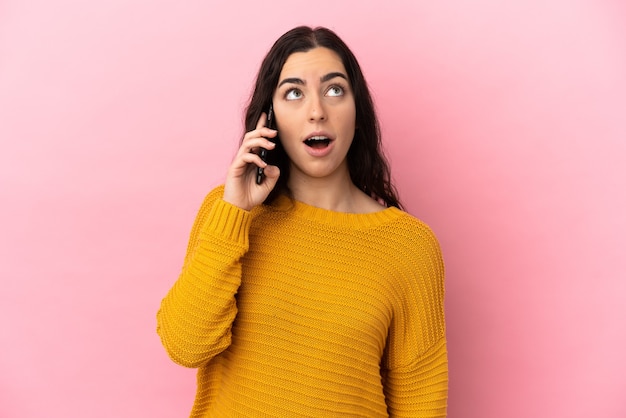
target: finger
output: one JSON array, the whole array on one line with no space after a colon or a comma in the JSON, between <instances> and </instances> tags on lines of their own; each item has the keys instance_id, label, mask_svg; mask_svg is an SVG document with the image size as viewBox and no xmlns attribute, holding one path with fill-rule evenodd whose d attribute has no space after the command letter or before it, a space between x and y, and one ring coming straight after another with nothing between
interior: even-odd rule
<instances>
[{"instance_id":1,"label":"finger","mask_svg":"<svg viewBox=\"0 0 626 418\"><path fill-rule=\"evenodd\" d=\"M264 170L264 174L265 174L267 178L276 180L279 176L280 174L280 170L277 166L271 165L267 165Z\"/></svg>"},{"instance_id":2,"label":"finger","mask_svg":"<svg viewBox=\"0 0 626 418\"><path fill-rule=\"evenodd\" d=\"M244 136L244 140L249 139L257 138L259 137L268 138L272 138L276 136L277 135L277 131L269 128L263 127L259 128L249 132Z\"/></svg>"},{"instance_id":3,"label":"finger","mask_svg":"<svg viewBox=\"0 0 626 418\"><path fill-rule=\"evenodd\" d=\"M267 167L267 163L262 160L259 155L251 152L247 152L249 153L246 153L241 156L241 160L244 164L241 165L253 164L259 167L263 168Z\"/></svg>"},{"instance_id":4,"label":"finger","mask_svg":"<svg viewBox=\"0 0 626 418\"><path fill-rule=\"evenodd\" d=\"M258 121L256 126L256 130L260 130L261 128L265 127L267 119L267 116L265 112L262 112L260 117Z\"/></svg>"},{"instance_id":5,"label":"finger","mask_svg":"<svg viewBox=\"0 0 626 418\"><path fill-rule=\"evenodd\" d=\"M264 148L268 150L274 149L276 145L275 143L265 138L261 137L254 137L256 138L251 138L244 141L241 146L239 150L239 154L251 153L258 154L260 148Z\"/></svg>"},{"instance_id":6,"label":"finger","mask_svg":"<svg viewBox=\"0 0 626 418\"><path fill-rule=\"evenodd\" d=\"M262 184L270 190L274 188L277 182L280 175L280 169L276 166L272 165L268 165L264 170L265 179Z\"/></svg>"},{"instance_id":7,"label":"finger","mask_svg":"<svg viewBox=\"0 0 626 418\"><path fill-rule=\"evenodd\" d=\"M272 138L277 135L277 131L269 128L262 127L252 131L246 132L244 136L241 143L243 145L251 140L254 140L260 138Z\"/></svg>"}]
</instances>

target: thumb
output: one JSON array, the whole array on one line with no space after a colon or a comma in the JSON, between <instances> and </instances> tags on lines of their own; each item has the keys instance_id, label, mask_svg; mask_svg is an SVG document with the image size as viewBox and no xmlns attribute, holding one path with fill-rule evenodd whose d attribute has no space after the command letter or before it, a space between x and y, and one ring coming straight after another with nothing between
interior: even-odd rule
<instances>
[{"instance_id":1,"label":"thumb","mask_svg":"<svg viewBox=\"0 0 626 418\"><path fill-rule=\"evenodd\" d=\"M280 170L277 166L269 165L264 168L264 173L266 177L263 184L271 190L274 188L277 182L280 175Z\"/></svg>"}]
</instances>

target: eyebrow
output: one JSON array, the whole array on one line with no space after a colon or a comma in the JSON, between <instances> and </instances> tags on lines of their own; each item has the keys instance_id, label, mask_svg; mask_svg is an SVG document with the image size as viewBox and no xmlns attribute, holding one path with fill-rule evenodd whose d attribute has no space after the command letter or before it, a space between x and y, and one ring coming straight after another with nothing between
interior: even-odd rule
<instances>
[{"instance_id":1,"label":"eyebrow","mask_svg":"<svg viewBox=\"0 0 626 418\"><path fill-rule=\"evenodd\" d=\"M328 81L336 77L338 77L348 80L346 75L340 72L332 72L325 75L320 78L320 82L323 83ZM307 83L299 78L294 77L288 78L282 80L278 85L278 88L284 84L289 83L301 85L305 85Z\"/></svg>"}]
</instances>

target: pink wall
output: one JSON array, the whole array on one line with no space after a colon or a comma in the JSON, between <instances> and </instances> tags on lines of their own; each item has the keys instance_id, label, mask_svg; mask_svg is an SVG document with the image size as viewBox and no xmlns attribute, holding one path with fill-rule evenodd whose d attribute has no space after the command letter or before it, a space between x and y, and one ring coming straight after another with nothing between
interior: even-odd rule
<instances>
[{"instance_id":1,"label":"pink wall","mask_svg":"<svg viewBox=\"0 0 626 418\"><path fill-rule=\"evenodd\" d=\"M194 372L170 363L155 333L155 315L159 302L179 272L191 223L204 193L221 180L240 135L241 111L260 60L277 35L298 24L327 25L344 37L360 59L377 100L395 176L409 210L429 223L439 235L447 263L447 313L450 348L450 418L625 417L626 376L626 254L626 8L621 1L577 0L476 0L382 2L284 1L214 4L203 1L112 0L104 2L3 0L0 11L0 417L181 417L187 414L194 394Z\"/></svg>"}]
</instances>

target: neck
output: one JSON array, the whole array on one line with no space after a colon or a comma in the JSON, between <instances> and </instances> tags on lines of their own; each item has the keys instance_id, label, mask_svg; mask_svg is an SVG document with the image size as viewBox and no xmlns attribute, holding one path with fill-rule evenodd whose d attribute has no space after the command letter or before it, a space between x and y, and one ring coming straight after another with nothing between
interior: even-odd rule
<instances>
[{"instance_id":1,"label":"neck","mask_svg":"<svg viewBox=\"0 0 626 418\"><path fill-rule=\"evenodd\" d=\"M362 193L352 182L347 172L343 175L321 178L316 178L298 175L301 173L292 173L288 182L290 190L295 200L302 202L309 205L324 209L342 212L359 212L358 207L359 198Z\"/></svg>"},{"instance_id":2,"label":"neck","mask_svg":"<svg viewBox=\"0 0 626 418\"><path fill-rule=\"evenodd\" d=\"M346 213L367 213L376 212L385 209L385 207L364 193L354 185L347 170L343 173L339 172L334 175L328 177L320 178L309 177L298 171L291 173L288 185L294 199L306 204L323 209Z\"/></svg>"}]
</instances>

